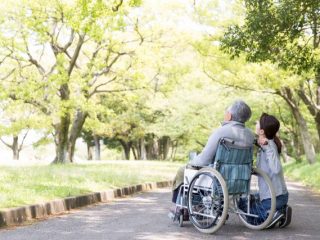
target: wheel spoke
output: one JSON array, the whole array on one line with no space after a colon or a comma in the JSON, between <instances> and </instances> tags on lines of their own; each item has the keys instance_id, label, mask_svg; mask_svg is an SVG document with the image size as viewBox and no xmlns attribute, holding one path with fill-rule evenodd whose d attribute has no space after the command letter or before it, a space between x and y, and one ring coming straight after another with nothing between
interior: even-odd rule
<instances>
[{"instance_id":1,"label":"wheel spoke","mask_svg":"<svg viewBox=\"0 0 320 240\"><path fill-rule=\"evenodd\" d=\"M200 173L194 177L190 183L188 197L189 208L190 214L190 220L201 232L201 229L211 233L215 231L221 227L226 215L225 211L222 218L223 208L224 210L224 204L229 205L223 201L225 192L227 195L227 191L226 187L222 188L221 182L224 181L221 175L215 170L209 170L206 172L200 170ZM201 187L199 184L199 179L201 179ZM217 173L220 176L217 179Z\"/></svg>"}]
</instances>

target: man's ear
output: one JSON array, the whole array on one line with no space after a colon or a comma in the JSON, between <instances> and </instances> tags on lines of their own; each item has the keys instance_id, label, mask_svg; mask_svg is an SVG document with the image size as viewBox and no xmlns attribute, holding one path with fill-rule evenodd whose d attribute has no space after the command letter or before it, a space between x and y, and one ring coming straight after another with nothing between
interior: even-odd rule
<instances>
[{"instance_id":1,"label":"man's ear","mask_svg":"<svg viewBox=\"0 0 320 240\"><path fill-rule=\"evenodd\" d=\"M226 111L225 117L225 121L231 121L232 117L231 113L227 112Z\"/></svg>"},{"instance_id":2,"label":"man's ear","mask_svg":"<svg viewBox=\"0 0 320 240\"><path fill-rule=\"evenodd\" d=\"M259 132L260 135L264 135L264 130L262 129L260 129Z\"/></svg>"}]
</instances>

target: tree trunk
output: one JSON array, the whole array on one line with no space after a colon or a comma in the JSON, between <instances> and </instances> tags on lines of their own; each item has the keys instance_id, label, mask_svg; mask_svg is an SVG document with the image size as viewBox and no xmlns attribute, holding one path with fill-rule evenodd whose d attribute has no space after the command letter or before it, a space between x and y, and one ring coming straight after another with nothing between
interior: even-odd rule
<instances>
[{"instance_id":1,"label":"tree trunk","mask_svg":"<svg viewBox=\"0 0 320 240\"><path fill-rule=\"evenodd\" d=\"M20 146L19 147L19 143L18 139L19 140L18 136L15 136L14 134L12 144L10 144L6 142L1 138L0 137L0 141L4 144L9 148L12 150L13 156L13 160L19 160L20 151L22 150L23 143L26 136L26 134L22 141Z\"/></svg>"},{"instance_id":2,"label":"tree trunk","mask_svg":"<svg viewBox=\"0 0 320 240\"><path fill-rule=\"evenodd\" d=\"M75 146L77 138L79 137L88 113L77 110L76 115L73 121L68 142L68 157L70 162L73 162L74 153L75 149Z\"/></svg>"},{"instance_id":3,"label":"tree trunk","mask_svg":"<svg viewBox=\"0 0 320 240\"><path fill-rule=\"evenodd\" d=\"M18 136L13 136L13 142L12 146L13 156L13 160L19 160L19 152L20 154L18 140Z\"/></svg>"},{"instance_id":4,"label":"tree trunk","mask_svg":"<svg viewBox=\"0 0 320 240\"><path fill-rule=\"evenodd\" d=\"M317 111L317 112L314 118L315 122L315 123L317 130L319 140L320 142L320 111Z\"/></svg>"},{"instance_id":5,"label":"tree trunk","mask_svg":"<svg viewBox=\"0 0 320 240\"><path fill-rule=\"evenodd\" d=\"M303 144L301 143L299 131L295 132L294 132L291 139L289 140L289 144L292 150L292 152L293 156L298 157L296 160L298 163L301 159L301 155L305 154L304 153L303 146Z\"/></svg>"},{"instance_id":6,"label":"tree trunk","mask_svg":"<svg viewBox=\"0 0 320 240\"><path fill-rule=\"evenodd\" d=\"M64 106L62 107L66 109L64 109L60 110L63 111L59 124L56 125L56 129L55 129L57 137L56 148L56 157L54 162L57 163L66 163L67 159L68 141L69 130L70 124L70 116L69 109ZM60 86L59 92L62 105L69 100L70 91L67 83L65 83Z\"/></svg>"},{"instance_id":7,"label":"tree trunk","mask_svg":"<svg viewBox=\"0 0 320 240\"><path fill-rule=\"evenodd\" d=\"M136 151L136 147L134 146L132 146L132 152L135 160L138 160L138 156Z\"/></svg>"},{"instance_id":8,"label":"tree trunk","mask_svg":"<svg viewBox=\"0 0 320 240\"><path fill-rule=\"evenodd\" d=\"M315 163L315 157L316 159L314 147L311 140L311 136L307 127L306 121L305 120L298 109L294 109L293 111L295 111L293 113L297 121L300 134L302 143L304 148L304 151L306 155L306 157L309 163L311 164Z\"/></svg>"},{"instance_id":9,"label":"tree trunk","mask_svg":"<svg viewBox=\"0 0 320 240\"><path fill-rule=\"evenodd\" d=\"M139 140L140 150L140 159L143 160L147 160L147 156L145 143L144 138L142 138Z\"/></svg>"},{"instance_id":10,"label":"tree trunk","mask_svg":"<svg viewBox=\"0 0 320 240\"><path fill-rule=\"evenodd\" d=\"M157 140L155 139L153 139L152 142L152 150L151 154L152 152L151 158L152 160L159 159L160 159L159 152L159 145Z\"/></svg>"},{"instance_id":11,"label":"tree trunk","mask_svg":"<svg viewBox=\"0 0 320 240\"><path fill-rule=\"evenodd\" d=\"M170 147L170 137L166 136L165 136L163 138L162 146L163 144L162 150L163 148L163 160L167 160L168 158Z\"/></svg>"},{"instance_id":12,"label":"tree trunk","mask_svg":"<svg viewBox=\"0 0 320 240\"><path fill-rule=\"evenodd\" d=\"M175 150L176 142L177 141L173 141L172 144L171 156L170 157L172 161L173 159Z\"/></svg>"},{"instance_id":13,"label":"tree trunk","mask_svg":"<svg viewBox=\"0 0 320 240\"><path fill-rule=\"evenodd\" d=\"M126 160L130 160L130 146L125 146L124 149L125 158Z\"/></svg>"},{"instance_id":14,"label":"tree trunk","mask_svg":"<svg viewBox=\"0 0 320 240\"><path fill-rule=\"evenodd\" d=\"M95 160L101 160L101 156L100 143L100 137L96 135L94 135L95 151Z\"/></svg>"},{"instance_id":15,"label":"tree trunk","mask_svg":"<svg viewBox=\"0 0 320 240\"><path fill-rule=\"evenodd\" d=\"M68 135L70 123L70 118L69 114L66 113L66 116L62 117L61 116L60 123L58 126L57 133L57 137L56 156L55 163L66 163L67 161L67 157L68 139Z\"/></svg>"},{"instance_id":16,"label":"tree trunk","mask_svg":"<svg viewBox=\"0 0 320 240\"><path fill-rule=\"evenodd\" d=\"M154 159L154 146L153 139L149 140L145 145L146 153L146 158L147 160L151 160Z\"/></svg>"},{"instance_id":17,"label":"tree trunk","mask_svg":"<svg viewBox=\"0 0 320 240\"><path fill-rule=\"evenodd\" d=\"M93 147L92 147L90 142L87 142L87 148L88 160L92 160L93 158L93 153L92 155L93 149Z\"/></svg>"},{"instance_id":18,"label":"tree trunk","mask_svg":"<svg viewBox=\"0 0 320 240\"><path fill-rule=\"evenodd\" d=\"M301 85L299 91L298 89L298 94L301 100L303 101L307 108L310 114L313 116L317 130L318 137L317 139L319 143L320 139L320 111L318 107L320 104L320 73L316 73L315 78L316 78L317 86L316 97L316 101L315 103L312 97L307 95L311 95L306 93L303 84Z\"/></svg>"},{"instance_id":19,"label":"tree trunk","mask_svg":"<svg viewBox=\"0 0 320 240\"><path fill-rule=\"evenodd\" d=\"M280 94L288 104L291 110L296 121L299 132L300 137L302 142L305 154L308 161L311 164L315 163L316 158L315 153L314 147L311 141L311 137L307 127L306 121L305 120L299 109L298 105L297 105L292 93L291 89L287 87L286 87L284 88L283 88Z\"/></svg>"},{"instance_id":20,"label":"tree trunk","mask_svg":"<svg viewBox=\"0 0 320 240\"><path fill-rule=\"evenodd\" d=\"M123 148L125 157L126 160L130 160L130 152L132 143L130 142L126 142L123 140L119 140Z\"/></svg>"},{"instance_id":21,"label":"tree trunk","mask_svg":"<svg viewBox=\"0 0 320 240\"><path fill-rule=\"evenodd\" d=\"M153 138L149 139L149 140L145 146L146 150L146 158L149 160L159 159L159 148L158 141Z\"/></svg>"},{"instance_id":22,"label":"tree trunk","mask_svg":"<svg viewBox=\"0 0 320 240\"><path fill-rule=\"evenodd\" d=\"M173 143L172 149L172 153L171 158L172 160L175 159L176 154L178 146L178 141L176 141L174 145Z\"/></svg>"},{"instance_id":23,"label":"tree trunk","mask_svg":"<svg viewBox=\"0 0 320 240\"><path fill-rule=\"evenodd\" d=\"M283 158L284 163L286 163L290 161L291 161L291 157L288 155L288 151L285 143L283 142L285 141L280 140L282 145L282 149L281 154Z\"/></svg>"},{"instance_id":24,"label":"tree trunk","mask_svg":"<svg viewBox=\"0 0 320 240\"><path fill-rule=\"evenodd\" d=\"M315 78L317 86L316 87L316 103L319 107L320 103L320 68L318 68L315 74Z\"/></svg>"}]
</instances>

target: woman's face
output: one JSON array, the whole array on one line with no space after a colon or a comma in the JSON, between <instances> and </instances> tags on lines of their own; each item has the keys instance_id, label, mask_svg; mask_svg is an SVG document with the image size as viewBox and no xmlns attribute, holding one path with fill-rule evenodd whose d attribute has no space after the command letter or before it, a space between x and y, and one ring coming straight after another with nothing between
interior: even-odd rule
<instances>
[{"instance_id":1,"label":"woman's face","mask_svg":"<svg viewBox=\"0 0 320 240\"><path fill-rule=\"evenodd\" d=\"M260 122L258 121L256 121L256 134L259 135L260 135Z\"/></svg>"}]
</instances>

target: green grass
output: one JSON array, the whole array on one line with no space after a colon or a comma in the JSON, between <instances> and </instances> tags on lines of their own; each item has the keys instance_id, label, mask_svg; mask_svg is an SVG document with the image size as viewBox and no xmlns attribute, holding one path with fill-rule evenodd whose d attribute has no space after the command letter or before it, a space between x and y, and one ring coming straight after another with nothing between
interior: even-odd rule
<instances>
[{"instance_id":1,"label":"green grass","mask_svg":"<svg viewBox=\"0 0 320 240\"><path fill-rule=\"evenodd\" d=\"M306 161L302 161L301 163L292 162L284 165L284 171L285 175L294 180L297 180L303 183L316 189L316 190L320 190L320 161L318 157L318 161L314 164L310 165Z\"/></svg>"},{"instance_id":2,"label":"green grass","mask_svg":"<svg viewBox=\"0 0 320 240\"><path fill-rule=\"evenodd\" d=\"M141 183L157 181L170 180L174 177L176 170L183 164L179 163L153 161L105 161L98 164L74 164L60 165L16 167L4 167L0 166L0 209L43 202L48 200L87 193L95 191L100 191Z\"/></svg>"}]
</instances>

